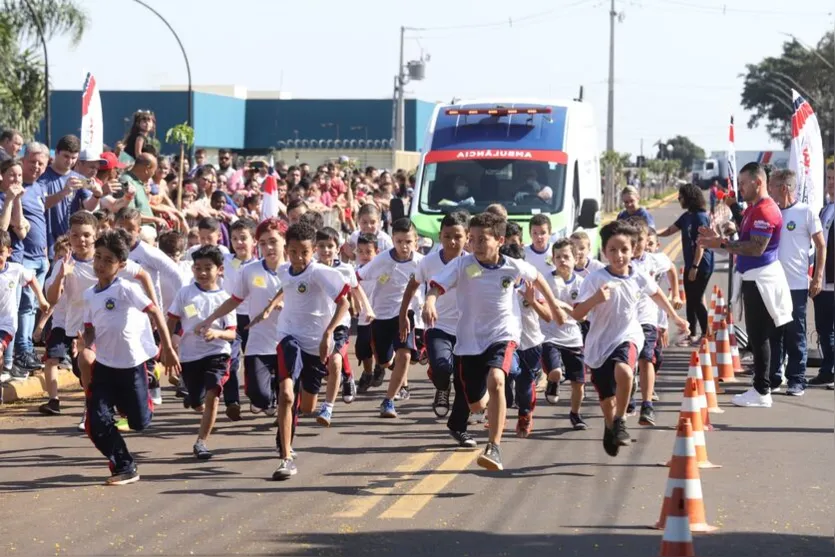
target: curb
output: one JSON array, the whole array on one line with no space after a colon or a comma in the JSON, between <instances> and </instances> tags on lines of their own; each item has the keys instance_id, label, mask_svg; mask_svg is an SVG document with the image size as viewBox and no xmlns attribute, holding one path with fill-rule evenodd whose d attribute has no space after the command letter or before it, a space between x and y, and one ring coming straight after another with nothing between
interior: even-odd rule
<instances>
[{"instance_id":1,"label":"curb","mask_svg":"<svg viewBox=\"0 0 835 557\"><path fill-rule=\"evenodd\" d=\"M23 381L12 381L2 385L2 399L3 403L8 403L17 402L24 399L28 399L43 398L45 394L45 376L42 374L36 374ZM57 380L59 390L67 389L78 386L78 378L69 370L59 368Z\"/></svg>"}]
</instances>

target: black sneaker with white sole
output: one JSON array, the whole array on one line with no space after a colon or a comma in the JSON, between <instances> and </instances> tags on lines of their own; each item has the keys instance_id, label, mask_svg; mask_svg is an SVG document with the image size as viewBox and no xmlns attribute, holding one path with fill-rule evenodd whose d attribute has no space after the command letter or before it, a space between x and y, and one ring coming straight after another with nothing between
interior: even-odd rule
<instances>
[{"instance_id":1,"label":"black sneaker with white sole","mask_svg":"<svg viewBox=\"0 0 835 557\"><path fill-rule=\"evenodd\" d=\"M60 400L58 399L49 399L48 402L43 404L39 406L39 413L46 415L61 415Z\"/></svg>"},{"instance_id":2,"label":"black sneaker with white sole","mask_svg":"<svg viewBox=\"0 0 835 557\"><path fill-rule=\"evenodd\" d=\"M485 448L482 454L480 454L477 460L478 465L488 470L495 471L499 471L503 470L501 455L501 451L499 445L491 443L488 443Z\"/></svg>"},{"instance_id":3,"label":"black sneaker with white sole","mask_svg":"<svg viewBox=\"0 0 835 557\"><path fill-rule=\"evenodd\" d=\"M195 457L199 460L208 460L212 458L213 454L206 445L204 440L198 439L193 446L193 453Z\"/></svg>"},{"instance_id":4,"label":"black sneaker with white sole","mask_svg":"<svg viewBox=\"0 0 835 557\"><path fill-rule=\"evenodd\" d=\"M342 386L342 396L343 402L347 404L351 404L354 400L356 396L357 392L357 387L353 375L343 379Z\"/></svg>"},{"instance_id":5,"label":"black sneaker with white sole","mask_svg":"<svg viewBox=\"0 0 835 557\"><path fill-rule=\"evenodd\" d=\"M559 402L559 383L554 381L549 380L546 387L545 394L546 401L550 404L555 405Z\"/></svg>"},{"instance_id":6,"label":"black sneaker with white sole","mask_svg":"<svg viewBox=\"0 0 835 557\"><path fill-rule=\"evenodd\" d=\"M835 379L831 376L818 374L818 375L807 381L808 386L827 386L831 385L835 383Z\"/></svg>"},{"instance_id":7,"label":"black sneaker with white sole","mask_svg":"<svg viewBox=\"0 0 835 557\"><path fill-rule=\"evenodd\" d=\"M384 381L386 373L386 369L378 365L374 368L372 381L370 386L377 387L381 387Z\"/></svg>"},{"instance_id":8,"label":"black sneaker with white sole","mask_svg":"<svg viewBox=\"0 0 835 557\"><path fill-rule=\"evenodd\" d=\"M643 403L641 407L639 420L638 423L645 426L656 426L656 421L654 409L651 404Z\"/></svg>"},{"instance_id":9,"label":"black sneaker with white sole","mask_svg":"<svg viewBox=\"0 0 835 557\"><path fill-rule=\"evenodd\" d=\"M357 390L360 394L364 394L369 390L372 385L373 381L373 377L371 373L363 373L360 378L357 384Z\"/></svg>"},{"instance_id":10,"label":"black sneaker with white sole","mask_svg":"<svg viewBox=\"0 0 835 557\"><path fill-rule=\"evenodd\" d=\"M569 415L570 422L574 430L582 431L588 429L588 426L579 413L570 412Z\"/></svg>"},{"instance_id":11,"label":"black sneaker with white sole","mask_svg":"<svg viewBox=\"0 0 835 557\"><path fill-rule=\"evenodd\" d=\"M24 381L30 377L30 371L20 368L15 365L9 373L12 381Z\"/></svg>"},{"instance_id":12,"label":"black sneaker with white sole","mask_svg":"<svg viewBox=\"0 0 835 557\"><path fill-rule=\"evenodd\" d=\"M616 440L615 434L613 428L609 428L604 425L603 446L605 451L609 456L614 457L618 456L619 450L619 446Z\"/></svg>"},{"instance_id":13,"label":"black sneaker with white sole","mask_svg":"<svg viewBox=\"0 0 835 557\"><path fill-rule=\"evenodd\" d=\"M615 436L615 442L620 446L628 446L631 442L631 438L627 430L626 421L622 418L615 418L613 424L613 432Z\"/></svg>"},{"instance_id":14,"label":"black sneaker with white sole","mask_svg":"<svg viewBox=\"0 0 835 557\"><path fill-rule=\"evenodd\" d=\"M114 474L105 481L106 485L111 486L118 486L125 485L139 481L140 476L135 465L129 469L123 472Z\"/></svg>"},{"instance_id":15,"label":"black sneaker with white sole","mask_svg":"<svg viewBox=\"0 0 835 557\"><path fill-rule=\"evenodd\" d=\"M464 431L462 432L450 430L450 434L453 439L455 439L459 446L463 448L474 448L477 446L477 442L475 440L468 432Z\"/></svg>"},{"instance_id":16,"label":"black sneaker with white sole","mask_svg":"<svg viewBox=\"0 0 835 557\"><path fill-rule=\"evenodd\" d=\"M446 417L449 413L450 409L450 405L449 401L450 397L450 387L445 390L436 389L434 399L432 404L432 408L436 416L440 418Z\"/></svg>"}]
</instances>

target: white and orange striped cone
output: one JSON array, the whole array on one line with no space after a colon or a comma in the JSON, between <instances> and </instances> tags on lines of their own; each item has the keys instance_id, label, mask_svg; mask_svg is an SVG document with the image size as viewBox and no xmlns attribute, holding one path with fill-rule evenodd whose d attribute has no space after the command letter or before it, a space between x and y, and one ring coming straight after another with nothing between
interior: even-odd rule
<instances>
[{"instance_id":1,"label":"white and orange striped cone","mask_svg":"<svg viewBox=\"0 0 835 557\"><path fill-rule=\"evenodd\" d=\"M698 395L697 395L699 407L701 411L702 422L706 430L713 430L713 427L710 423L708 412L708 407L706 399L706 389L701 368L698 350L693 350L689 364L687 377L695 379L698 390Z\"/></svg>"},{"instance_id":2,"label":"white and orange striped cone","mask_svg":"<svg viewBox=\"0 0 835 557\"><path fill-rule=\"evenodd\" d=\"M661 546L660 557L695 557L695 553L689 518L686 507L685 493L683 488L674 488L670 500Z\"/></svg>"},{"instance_id":3,"label":"white and orange striped cone","mask_svg":"<svg viewBox=\"0 0 835 557\"><path fill-rule=\"evenodd\" d=\"M700 409L693 411L698 403L698 386L696 381L689 377L686 381L684 395L680 412L680 417L687 417L690 419L693 432L696 458L697 464L699 468L719 468L722 466L711 463L708 458L704 425L701 418L702 414Z\"/></svg>"},{"instance_id":4,"label":"white and orange striped cone","mask_svg":"<svg viewBox=\"0 0 835 557\"><path fill-rule=\"evenodd\" d=\"M711 331L713 330L713 325L714 315L718 293L719 289L717 285L714 285L710 300L708 311L708 330Z\"/></svg>"},{"instance_id":5,"label":"white and orange striped cone","mask_svg":"<svg viewBox=\"0 0 835 557\"><path fill-rule=\"evenodd\" d=\"M678 283L679 285L679 297L683 304L686 302L686 294L684 286L684 282L685 270L683 265L679 269Z\"/></svg>"},{"instance_id":6,"label":"white and orange striped cone","mask_svg":"<svg viewBox=\"0 0 835 557\"><path fill-rule=\"evenodd\" d=\"M735 333L735 328L733 320L732 312L729 307L726 314L728 319L726 320L731 350L732 362L734 373L741 373L743 370L737 340Z\"/></svg>"},{"instance_id":7,"label":"white and orange striped cone","mask_svg":"<svg viewBox=\"0 0 835 557\"><path fill-rule=\"evenodd\" d=\"M714 360L717 370L717 379L719 382L730 383L738 382L734 374L733 366L727 327L722 320L717 325L715 336L715 346L716 354Z\"/></svg>"},{"instance_id":8,"label":"white and orange striped cone","mask_svg":"<svg viewBox=\"0 0 835 557\"><path fill-rule=\"evenodd\" d=\"M710 532L715 531L716 527L709 525L706 520L699 470L696 458L696 449L693 428L689 419L683 416L679 420L672 458L670 462L670 469L665 490L665 496L659 520L655 525L655 529L666 529L666 525L668 516L677 516L676 512L680 507L673 507L673 497L675 489L681 489L684 493L684 506L689 522L689 528L691 532Z\"/></svg>"},{"instance_id":9,"label":"white and orange striped cone","mask_svg":"<svg viewBox=\"0 0 835 557\"><path fill-rule=\"evenodd\" d=\"M699 360L704 382L706 400L709 413L724 413L724 410L718 406L717 394L723 394L724 392L715 380L714 369L710 356L708 341L705 337L702 341L699 351Z\"/></svg>"},{"instance_id":10,"label":"white and orange striped cone","mask_svg":"<svg viewBox=\"0 0 835 557\"><path fill-rule=\"evenodd\" d=\"M714 311L713 323L714 331L719 321L726 321L725 317L727 308L726 301L724 295L720 289L717 295L716 304Z\"/></svg>"}]
</instances>

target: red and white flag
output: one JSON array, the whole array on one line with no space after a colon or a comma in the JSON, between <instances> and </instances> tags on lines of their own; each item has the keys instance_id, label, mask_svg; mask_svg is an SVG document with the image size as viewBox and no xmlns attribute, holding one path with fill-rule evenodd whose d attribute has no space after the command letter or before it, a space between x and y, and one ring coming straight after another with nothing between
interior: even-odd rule
<instances>
[{"instance_id":1,"label":"red and white flag","mask_svg":"<svg viewBox=\"0 0 835 557\"><path fill-rule=\"evenodd\" d=\"M277 181L275 176L271 174L264 179L261 187L262 191L261 216L260 214L261 221L274 217L278 217L279 213L279 203Z\"/></svg>"},{"instance_id":2,"label":"red and white flag","mask_svg":"<svg viewBox=\"0 0 835 557\"><path fill-rule=\"evenodd\" d=\"M792 137L789 168L795 171L797 179L797 200L808 204L817 215L823 207L824 195L824 154L820 129L817 117L809 103L797 91L792 90L794 111L791 122L792 132Z\"/></svg>"},{"instance_id":3,"label":"red and white flag","mask_svg":"<svg viewBox=\"0 0 835 557\"><path fill-rule=\"evenodd\" d=\"M102 106L99 92L95 78L91 73L87 73L82 94L82 119L80 133L81 150L87 150L97 156L103 152L103 129Z\"/></svg>"},{"instance_id":4,"label":"red and white flag","mask_svg":"<svg viewBox=\"0 0 835 557\"><path fill-rule=\"evenodd\" d=\"M728 165L729 191L736 194L738 185L737 184L737 175L738 171L737 167L735 151L735 141L734 118L731 114L729 129L729 143L727 159Z\"/></svg>"}]
</instances>

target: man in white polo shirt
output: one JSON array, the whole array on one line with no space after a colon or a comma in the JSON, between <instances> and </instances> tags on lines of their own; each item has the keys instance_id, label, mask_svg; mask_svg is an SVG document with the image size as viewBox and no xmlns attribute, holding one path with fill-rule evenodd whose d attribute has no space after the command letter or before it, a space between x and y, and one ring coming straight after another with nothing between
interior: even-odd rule
<instances>
[{"instance_id":1,"label":"man in white polo shirt","mask_svg":"<svg viewBox=\"0 0 835 557\"><path fill-rule=\"evenodd\" d=\"M826 248L820 220L808 205L797 201L796 192L797 181L795 171L785 169L772 172L768 184L768 192L780 208L783 220L778 255L779 260L784 270L791 293L793 309L792 315L793 321L776 329L771 339L770 380L772 393L781 391L781 367L784 352L788 357L785 373L788 384L786 394L790 396L803 396L806 385L805 377L807 357L806 312L808 298L817 296L822 290L823 268ZM815 273L809 282L810 248L813 244L815 249Z\"/></svg>"}]
</instances>

